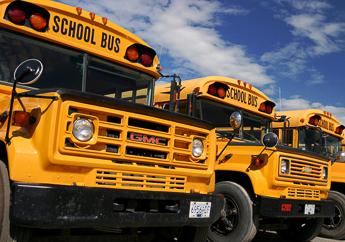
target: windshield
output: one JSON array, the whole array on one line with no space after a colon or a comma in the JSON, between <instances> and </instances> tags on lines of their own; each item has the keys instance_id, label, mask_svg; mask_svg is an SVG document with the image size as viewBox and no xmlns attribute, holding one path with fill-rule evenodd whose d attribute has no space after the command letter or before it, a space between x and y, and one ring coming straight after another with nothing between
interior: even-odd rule
<instances>
[{"instance_id":1,"label":"windshield","mask_svg":"<svg viewBox=\"0 0 345 242\"><path fill-rule=\"evenodd\" d=\"M332 158L336 158L337 153L342 150L341 149L341 139L330 135L322 131L321 129L307 126L303 127L298 128L299 137L299 149L315 152L326 156Z\"/></svg>"},{"instance_id":2,"label":"windshield","mask_svg":"<svg viewBox=\"0 0 345 242\"><path fill-rule=\"evenodd\" d=\"M243 124L241 128L237 131L236 136L239 138L258 143L260 143L263 136L265 134L269 131L270 125L270 120L262 117L258 115L255 115L240 109L226 105L220 104L212 101L204 100L199 101L200 110L198 113L201 119L208 121L212 123L216 126L219 131L223 131L235 132L230 126L229 119L231 114L236 111L241 112L243 120L242 119Z\"/></svg>"},{"instance_id":3,"label":"windshield","mask_svg":"<svg viewBox=\"0 0 345 242\"><path fill-rule=\"evenodd\" d=\"M131 102L150 104L152 101L153 77L148 75L110 62L90 55L40 41L18 35L4 30L0 30L0 81L5 82L10 82L13 73L17 65L26 59L35 58L41 60L44 66L44 70L42 76L39 81L32 85L31 87L39 89L46 88L62 88L79 90L115 98L121 98Z\"/></svg>"}]
</instances>

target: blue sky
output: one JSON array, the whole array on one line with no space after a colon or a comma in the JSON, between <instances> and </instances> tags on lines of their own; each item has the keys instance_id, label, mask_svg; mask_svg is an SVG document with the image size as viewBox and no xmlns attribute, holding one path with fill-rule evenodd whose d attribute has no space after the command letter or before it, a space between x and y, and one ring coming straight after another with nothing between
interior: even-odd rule
<instances>
[{"instance_id":1,"label":"blue sky","mask_svg":"<svg viewBox=\"0 0 345 242\"><path fill-rule=\"evenodd\" d=\"M240 79L253 84L278 102L278 90L281 90L282 109L322 108L333 113L345 124L345 48L345 1L341 0L324 1L318 0L212 0L99 0L95 1L83 0L62 0L67 4L79 6L107 18L137 34L155 48L160 57L164 74L177 73L184 79L194 78L207 75L223 75Z\"/></svg>"}]
</instances>

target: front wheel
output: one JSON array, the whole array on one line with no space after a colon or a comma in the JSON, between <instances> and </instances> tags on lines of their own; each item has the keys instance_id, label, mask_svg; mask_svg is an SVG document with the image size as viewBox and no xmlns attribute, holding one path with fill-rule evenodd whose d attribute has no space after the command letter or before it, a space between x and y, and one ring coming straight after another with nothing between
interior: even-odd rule
<instances>
[{"instance_id":1,"label":"front wheel","mask_svg":"<svg viewBox=\"0 0 345 242\"><path fill-rule=\"evenodd\" d=\"M323 222L323 218L299 218L297 219L289 219L287 222L288 229L284 230L279 230L277 231L278 235L284 239L289 241L300 242L305 242L310 241L316 237L320 232Z\"/></svg>"},{"instance_id":2,"label":"front wheel","mask_svg":"<svg viewBox=\"0 0 345 242\"><path fill-rule=\"evenodd\" d=\"M225 203L224 208L220 219L210 226L208 236L209 241L214 242L226 242L233 241L231 242L242 241L251 241L254 237L256 233L256 229L255 224L253 220L253 205L250 197L247 192L243 187L236 183L227 181L223 181L216 184L215 193L224 195Z\"/></svg>"},{"instance_id":3,"label":"front wheel","mask_svg":"<svg viewBox=\"0 0 345 242\"><path fill-rule=\"evenodd\" d=\"M0 160L0 226L0 242L25 242L29 241L30 234L28 230L21 229L10 225L9 211L10 207L10 185L9 181L8 172L6 165Z\"/></svg>"},{"instance_id":4,"label":"front wheel","mask_svg":"<svg viewBox=\"0 0 345 242\"><path fill-rule=\"evenodd\" d=\"M329 218L325 218L324 223L322 227L320 235L323 237L340 240L345 238L345 195L339 192L335 191L331 191L330 190L328 199L332 200L335 204L335 216Z\"/></svg>"}]
</instances>

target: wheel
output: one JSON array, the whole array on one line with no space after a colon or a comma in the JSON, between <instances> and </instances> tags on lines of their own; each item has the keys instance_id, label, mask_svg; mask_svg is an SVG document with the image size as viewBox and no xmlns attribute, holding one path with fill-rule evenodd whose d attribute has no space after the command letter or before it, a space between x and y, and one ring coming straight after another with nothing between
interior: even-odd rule
<instances>
[{"instance_id":1,"label":"wheel","mask_svg":"<svg viewBox=\"0 0 345 242\"><path fill-rule=\"evenodd\" d=\"M9 211L10 207L10 186L7 167L1 160L0 163L0 218L0 225L1 223L0 232L0 242L25 242L29 241L30 237L29 231L21 228L15 227L10 225Z\"/></svg>"},{"instance_id":2,"label":"wheel","mask_svg":"<svg viewBox=\"0 0 345 242\"><path fill-rule=\"evenodd\" d=\"M223 181L216 184L216 188L215 190L217 194L222 194L225 199L225 203L221 218L209 227L208 237L209 241L214 242L226 242L233 241L231 242L242 241L251 241L254 237L257 230L254 222L253 215L253 205L251 200L247 192L243 187L236 183L227 181Z\"/></svg>"},{"instance_id":3,"label":"wheel","mask_svg":"<svg viewBox=\"0 0 345 242\"><path fill-rule=\"evenodd\" d=\"M328 199L332 200L335 204L335 216L330 218L325 218L324 223L321 230L320 236L328 238L340 240L345 238L345 195L336 191L331 191L330 190Z\"/></svg>"},{"instance_id":4,"label":"wheel","mask_svg":"<svg viewBox=\"0 0 345 242\"><path fill-rule=\"evenodd\" d=\"M277 232L280 237L286 240L297 242L303 242L310 241L316 237L320 232L323 222L323 218L298 218L296 219L288 219L288 229L282 230L278 230Z\"/></svg>"}]
</instances>

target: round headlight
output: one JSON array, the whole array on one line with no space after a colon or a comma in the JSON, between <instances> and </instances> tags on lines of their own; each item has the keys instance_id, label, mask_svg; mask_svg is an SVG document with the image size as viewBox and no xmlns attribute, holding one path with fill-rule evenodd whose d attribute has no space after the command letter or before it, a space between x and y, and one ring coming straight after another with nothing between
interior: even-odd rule
<instances>
[{"instance_id":1,"label":"round headlight","mask_svg":"<svg viewBox=\"0 0 345 242\"><path fill-rule=\"evenodd\" d=\"M204 146L202 140L198 139L194 139L193 141L192 148L192 155L195 157L199 157L203 154L204 150Z\"/></svg>"},{"instance_id":2,"label":"round headlight","mask_svg":"<svg viewBox=\"0 0 345 242\"><path fill-rule=\"evenodd\" d=\"M322 179L325 179L325 181L328 177L328 168L327 167L323 167L322 174Z\"/></svg>"},{"instance_id":3,"label":"round headlight","mask_svg":"<svg viewBox=\"0 0 345 242\"><path fill-rule=\"evenodd\" d=\"M83 142L90 140L92 137L94 132L94 128L92 122L87 119L83 118L78 118L80 119L75 120L73 126L73 130L72 132L74 137L80 141L84 141Z\"/></svg>"},{"instance_id":4,"label":"round headlight","mask_svg":"<svg viewBox=\"0 0 345 242\"><path fill-rule=\"evenodd\" d=\"M283 160L285 159L281 160L281 166L280 170L282 174L288 174L289 172L289 167L290 169L289 164L289 160Z\"/></svg>"}]
</instances>

